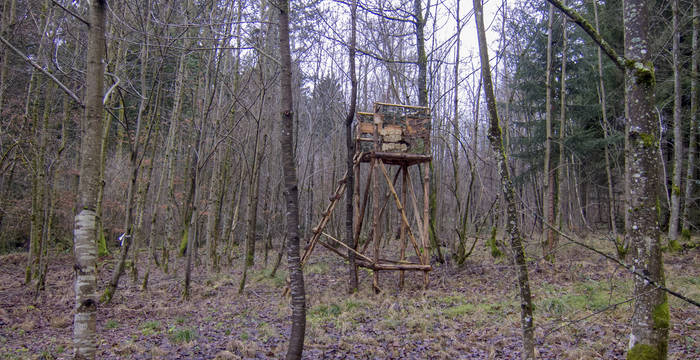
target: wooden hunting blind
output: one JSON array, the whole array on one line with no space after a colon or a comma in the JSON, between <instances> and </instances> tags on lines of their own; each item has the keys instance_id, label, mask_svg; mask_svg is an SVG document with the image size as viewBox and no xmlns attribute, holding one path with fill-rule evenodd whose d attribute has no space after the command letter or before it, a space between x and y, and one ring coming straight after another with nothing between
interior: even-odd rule
<instances>
[{"instance_id":1,"label":"wooden hunting blind","mask_svg":"<svg viewBox=\"0 0 700 360\"><path fill-rule=\"evenodd\" d=\"M354 138L356 146L354 157L354 196L355 222L353 247L349 246L323 231L346 188L346 176L340 181L317 226L311 229L311 237L301 260L302 267L306 263L316 244L320 244L340 256L347 259L349 253L354 254L357 265L373 270L373 288L379 292L379 271L400 270L399 287L403 287L405 270L423 271L424 286L429 284L428 272L432 270L430 263L429 238L429 178L431 117L429 108L425 107L380 103L374 103L374 113L358 112ZM386 230L382 226L392 220L397 221L395 239L399 239L399 259L388 259L380 254L383 232L388 233L394 229L390 224ZM423 171L413 172L423 175L422 203L420 205L409 170L414 166L424 165ZM384 196L380 195L380 181L383 177L386 183ZM368 237L361 238L363 227L368 227ZM415 256L406 257L408 246L415 252ZM363 164L369 168L366 176L362 170ZM371 211L368 211L368 204L371 200ZM367 251L371 244L374 251Z\"/></svg>"}]
</instances>

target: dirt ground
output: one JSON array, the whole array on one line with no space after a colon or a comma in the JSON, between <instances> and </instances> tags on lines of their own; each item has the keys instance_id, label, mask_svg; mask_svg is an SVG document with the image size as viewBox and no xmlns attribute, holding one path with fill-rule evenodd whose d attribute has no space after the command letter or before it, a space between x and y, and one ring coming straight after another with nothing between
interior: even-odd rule
<instances>
[{"instance_id":1,"label":"dirt ground","mask_svg":"<svg viewBox=\"0 0 700 360\"><path fill-rule=\"evenodd\" d=\"M382 294L371 292L371 272L360 269L361 291L353 295L346 295L346 268L342 260L324 249L316 250L305 270L307 298L307 325L304 358L313 359L518 359L521 345L519 311L514 271L506 258L494 259L480 243L473 254L461 268L451 264L435 265L429 290L422 290L422 273L406 273L406 289L398 290L398 273L381 272ZM98 307L99 359L253 359L282 358L286 349L291 313L287 300L281 296L285 281L284 264L275 277L269 277L271 264L265 268L259 258L244 294L238 294L242 257L217 274L209 273L203 265L195 267L191 300L182 300L182 259L171 260L171 272L153 271L148 291L140 291L140 280L135 282L126 274L112 303ZM563 245L554 265L534 260L529 265L531 284L534 298L537 350L541 359L623 359L628 340L632 301L632 283L629 273L610 262L573 245ZM23 284L24 253L0 256L0 359L68 359L71 355L73 288L72 258L69 253L52 255L45 290L37 296ZM669 359L700 359L700 309L670 296L671 330L669 348ZM697 248L684 253L665 253L667 286L700 301L700 252ZM99 268L101 288L107 283L115 259L101 259Z\"/></svg>"}]
</instances>

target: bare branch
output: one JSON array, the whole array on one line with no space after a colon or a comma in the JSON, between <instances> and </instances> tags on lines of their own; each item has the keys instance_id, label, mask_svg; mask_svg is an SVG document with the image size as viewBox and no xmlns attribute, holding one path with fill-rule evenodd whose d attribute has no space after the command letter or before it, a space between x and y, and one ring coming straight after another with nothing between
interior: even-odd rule
<instances>
[{"instance_id":1,"label":"bare branch","mask_svg":"<svg viewBox=\"0 0 700 360\"><path fill-rule=\"evenodd\" d=\"M54 0L52 0L52 2L55 6L56 5L69 14L77 19L83 23L88 26L90 26L89 22L83 18L79 15L67 8L58 2Z\"/></svg>"},{"instance_id":2,"label":"bare branch","mask_svg":"<svg viewBox=\"0 0 700 360\"><path fill-rule=\"evenodd\" d=\"M38 64L15 47L0 34L0 41L10 48L14 52L19 56L45 75L49 77L53 81L77 103L80 107L85 108L85 106L78 96L69 89L58 79Z\"/></svg>"},{"instance_id":3,"label":"bare branch","mask_svg":"<svg viewBox=\"0 0 700 360\"><path fill-rule=\"evenodd\" d=\"M116 79L116 81L109 89L105 94L103 98L103 103L105 106L107 101L109 97L109 96L114 89L120 84L121 80L119 77L114 74L112 74L108 72L105 73Z\"/></svg>"}]
</instances>

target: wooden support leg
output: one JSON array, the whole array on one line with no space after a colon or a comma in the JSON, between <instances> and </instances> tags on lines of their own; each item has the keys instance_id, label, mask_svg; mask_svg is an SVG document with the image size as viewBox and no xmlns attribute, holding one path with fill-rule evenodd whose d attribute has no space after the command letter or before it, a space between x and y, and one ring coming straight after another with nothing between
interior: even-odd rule
<instances>
[{"instance_id":1,"label":"wooden support leg","mask_svg":"<svg viewBox=\"0 0 700 360\"><path fill-rule=\"evenodd\" d=\"M391 196L391 192L389 191L388 190L384 197L381 204L382 204L379 211L379 216L381 219L384 215L389 200ZM373 230L371 228L370 233L370 240L366 243L364 245L361 252L365 252L366 251L368 246L372 243L373 234ZM393 183L395 185L398 178L398 173L399 175L398 171L394 178ZM375 166L379 166L376 163Z\"/></svg>"},{"instance_id":2,"label":"wooden support leg","mask_svg":"<svg viewBox=\"0 0 700 360\"><path fill-rule=\"evenodd\" d=\"M354 167L354 190L353 194L354 210L354 221L353 223L355 227L353 234L353 243L349 244L356 252L358 247L358 239L359 233L358 229L361 229L360 221L360 199L361 183L360 179L361 171L361 162L359 161L359 157L356 157L356 161ZM354 272L356 279L357 277L359 267L356 262ZM362 211L364 217L364 208ZM357 291L359 291L359 282Z\"/></svg>"},{"instance_id":3,"label":"wooden support leg","mask_svg":"<svg viewBox=\"0 0 700 360\"><path fill-rule=\"evenodd\" d=\"M425 161L424 170L424 180L423 184L424 190L424 207L423 224L424 228L423 231L424 235L423 239L424 259L424 264L429 264L430 258L429 237L430 235L429 230L430 216L429 212L430 170L430 163ZM427 290L429 283L429 276L427 270L424 274L424 285Z\"/></svg>"},{"instance_id":4,"label":"wooden support leg","mask_svg":"<svg viewBox=\"0 0 700 360\"><path fill-rule=\"evenodd\" d=\"M401 244L400 253L400 260L405 262L405 252L407 244L406 241L406 226L400 218L400 240ZM403 172L402 181L402 204L406 204L407 188L408 184L407 179L407 172L408 170L406 165L402 165L401 170ZM399 289L403 289L404 285L404 281L405 273L402 269L399 276Z\"/></svg>"},{"instance_id":5,"label":"wooden support leg","mask_svg":"<svg viewBox=\"0 0 700 360\"><path fill-rule=\"evenodd\" d=\"M358 220L355 225L354 243L356 249L359 242L359 238L363 225L366 210L370 191L371 189L371 179L373 175L374 162L372 161L370 165L370 168L361 206L359 207L359 211ZM358 184L360 183L359 177L360 173L359 166L356 179ZM356 191L358 198L358 205L359 203L359 191L360 190ZM358 187L359 190L359 184Z\"/></svg>"},{"instance_id":6,"label":"wooden support leg","mask_svg":"<svg viewBox=\"0 0 700 360\"><path fill-rule=\"evenodd\" d=\"M372 179L372 187L373 191L372 195L373 209L373 231L374 253L374 261L379 263L379 256L381 233L380 228L379 187L377 172L377 166L372 166L372 170L373 174ZM373 276L373 287L376 293L380 292L379 283L379 272L374 269ZM373 159L372 161L381 164L381 160L377 159Z\"/></svg>"},{"instance_id":7,"label":"wooden support leg","mask_svg":"<svg viewBox=\"0 0 700 360\"><path fill-rule=\"evenodd\" d=\"M406 174L408 178L408 183L410 184L408 189L410 193L412 206L414 213L415 220L417 224L419 234L421 238L421 243L424 243L424 239L426 235L424 232L424 225L423 227L424 222L422 221L420 212L418 207L418 203L413 186L413 181L409 172L407 170Z\"/></svg>"},{"instance_id":8,"label":"wooden support leg","mask_svg":"<svg viewBox=\"0 0 700 360\"><path fill-rule=\"evenodd\" d=\"M398 210L402 220L406 227L408 234L417 256L421 259L421 264L427 265L424 257L420 247L417 242L410 227L404 207L396 191L394 186L390 180L386 169L381 161L380 161L378 166L382 171L389 186L389 190L391 195L393 195Z\"/></svg>"}]
</instances>

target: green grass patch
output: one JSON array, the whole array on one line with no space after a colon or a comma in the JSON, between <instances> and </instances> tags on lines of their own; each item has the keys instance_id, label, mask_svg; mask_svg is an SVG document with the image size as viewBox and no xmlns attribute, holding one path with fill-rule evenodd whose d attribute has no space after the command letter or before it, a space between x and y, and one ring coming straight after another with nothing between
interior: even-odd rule
<instances>
[{"instance_id":1,"label":"green grass patch","mask_svg":"<svg viewBox=\"0 0 700 360\"><path fill-rule=\"evenodd\" d=\"M334 303L329 304L322 304L315 306L310 310L309 315L313 318L317 318L321 319L326 318L335 317L339 316L342 312L342 310L340 306Z\"/></svg>"},{"instance_id":2,"label":"green grass patch","mask_svg":"<svg viewBox=\"0 0 700 360\"><path fill-rule=\"evenodd\" d=\"M267 342L270 338L275 337L279 335L276 330L272 327L266 322L261 322L258 326L258 331L259 337L262 342Z\"/></svg>"},{"instance_id":3,"label":"green grass patch","mask_svg":"<svg viewBox=\"0 0 700 360\"><path fill-rule=\"evenodd\" d=\"M161 330L161 325L159 321L149 321L142 323L139 328L143 336L148 336L156 334L160 332Z\"/></svg>"},{"instance_id":4,"label":"green grass patch","mask_svg":"<svg viewBox=\"0 0 700 360\"><path fill-rule=\"evenodd\" d=\"M116 321L111 319L107 321L105 325L105 328L110 329L114 329L120 326L120 324Z\"/></svg>"},{"instance_id":5,"label":"green grass patch","mask_svg":"<svg viewBox=\"0 0 700 360\"><path fill-rule=\"evenodd\" d=\"M47 360L52 360L56 358L51 354L52 353L48 350L42 350L40 354L39 355L38 359Z\"/></svg>"},{"instance_id":6,"label":"green grass patch","mask_svg":"<svg viewBox=\"0 0 700 360\"><path fill-rule=\"evenodd\" d=\"M384 319L379 323L379 327L382 329L387 330L396 330L402 325L402 321L400 319L391 317L393 318Z\"/></svg>"},{"instance_id":7,"label":"green grass patch","mask_svg":"<svg viewBox=\"0 0 700 360\"><path fill-rule=\"evenodd\" d=\"M449 295L437 298L437 302L440 304L445 305L453 305L464 304L468 301L467 300L463 295L457 294L453 294Z\"/></svg>"},{"instance_id":8,"label":"green grass patch","mask_svg":"<svg viewBox=\"0 0 700 360\"><path fill-rule=\"evenodd\" d=\"M600 311L609 307L614 304L624 301L623 294L631 292L631 282L627 281L625 282L613 283L613 289L610 288L610 283L606 281L588 281L579 284L575 284L570 292L560 291L553 287L545 287L540 301L536 301L536 310L557 316L576 311Z\"/></svg>"},{"instance_id":9,"label":"green grass patch","mask_svg":"<svg viewBox=\"0 0 700 360\"><path fill-rule=\"evenodd\" d=\"M349 312L354 310L357 309L365 308L369 306L369 303L366 301L354 299L348 299L344 301L343 306L344 310Z\"/></svg>"},{"instance_id":10,"label":"green grass patch","mask_svg":"<svg viewBox=\"0 0 700 360\"><path fill-rule=\"evenodd\" d=\"M178 344L190 342L194 340L198 337L197 331L193 329L188 327L171 327L168 331L168 337L172 343Z\"/></svg>"},{"instance_id":11,"label":"green grass patch","mask_svg":"<svg viewBox=\"0 0 700 360\"><path fill-rule=\"evenodd\" d=\"M263 270L259 272L255 272L251 277L257 282L261 282L268 285L279 288L286 286L286 272L279 269L272 277L272 270Z\"/></svg>"},{"instance_id":12,"label":"green grass patch","mask_svg":"<svg viewBox=\"0 0 700 360\"><path fill-rule=\"evenodd\" d=\"M314 264L309 264L304 267L304 271L305 275L316 274L325 274L329 272L330 268L328 264L326 263L312 263Z\"/></svg>"},{"instance_id":13,"label":"green grass patch","mask_svg":"<svg viewBox=\"0 0 700 360\"><path fill-rule=\"evenodd\" d=\"M682 276L678 276L671 280L672 282L677 283L682 285L699 287L700 289L700 276L692 276L686 277Z\"/></svg>"},{"instance_id":14,"label":"green grass patch","mask_svg":"<svg viewBox=\"0 0 700 360\"><path fill-rule=\"evenodd\" d=\"M444 315L451 318L455 318L463 316L463 315L473 313L477 311L477 307L473 304L469 303L458 305L447 308L443 311Z\"/></svg>"}]
</instances>

